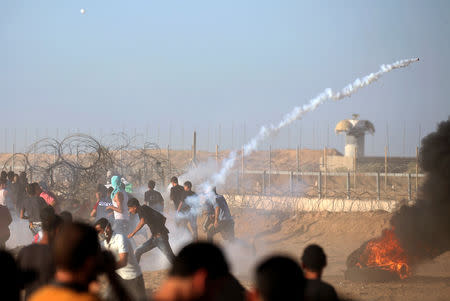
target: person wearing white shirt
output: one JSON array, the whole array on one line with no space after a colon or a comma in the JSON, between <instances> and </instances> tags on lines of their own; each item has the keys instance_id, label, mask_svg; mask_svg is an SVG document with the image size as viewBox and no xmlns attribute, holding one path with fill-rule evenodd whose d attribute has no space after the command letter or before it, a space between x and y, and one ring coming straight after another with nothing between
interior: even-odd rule
<instances>
[{"instance_id":1,"label":"person wearing white shirt","mask_svg":"<svg viewBox=\"0 0 450 301\"><path fill-rule=\"evenodd\" d=\"M142 272L131 247L130 241L122 234L113 232L111 225L106 218L100 218L95 224L95 228L99 236L100 243L103 248L112 252L116 259L116 272L121 279L124 286L130 295L134 297L135 300L146 300L145 286L142 273Z\"/></svg>"},{"instance_id":2,"label":"person wearing white shirt","mask_svg":"<svg viewBox=\"0 0 450 301\"><path fill-rule=\"evenodd\" d=\"M114 196L112 200L112 205L106 207L106 210L112 210L114 214L114 231L123 235L127 235L129 231L129 217L126 204L128 200L128 196L126 192L118 191Z\"/></svg>"}]
</instances>

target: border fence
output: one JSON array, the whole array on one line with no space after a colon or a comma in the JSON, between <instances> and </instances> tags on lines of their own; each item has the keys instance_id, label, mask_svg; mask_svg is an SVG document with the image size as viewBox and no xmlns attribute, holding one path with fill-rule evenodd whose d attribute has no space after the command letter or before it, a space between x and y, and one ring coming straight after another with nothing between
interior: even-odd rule
<instances>
[{"instance_id":1,"label":"border fence","mask_svg":"<svg viewBox=\"0 0 450 301\"><path fill-rule=\"evenodd\" d=\"M100 140L88 135L80 134L70 135L61 140L47 138L39 140L30 145L24 153L3 154L3 170L27 171L31 180L44 180L54 189L70 197L87 190L78 186L92 185L101 178L106 179L107 170L119 171L137 186L144 186L150 178L160 183L160 190L164 188L171 176L184 174L188 168L206 159L215 159L218 167L229 151L222 151L217 144L215 153L205 152L199 157L196 147L196 136L195 132L191 151L174 150L168 145L166 150L160 149L157 144L148 142L137 143L136 136L129 136L123 133L109 135ZM238 195L301 197L320 199L403 200L412 200L418 197L419 186L425 174L419 173L418 150L416 148L416 158L390 158L385 151L385 157L362 158L361 162L355 158L353 167L344 171L332 169L328 158L330 149L318 150L307 150L316 154L311 162L302 161L300 148L288 150L293 156L284 158L284 165L278 164L274 154L281 150L273 150L270 145L268 151L260 151L257 165L248 163L251 157L245 159L241 152L241 162L237 161L226 182L219 188L222 193ZM182 160L178 152L185 152ZM394 172L398 170L407 172Z\"/></svg>"},{"instance_id":2,"label":"border fence","mask_svg":"<svg viewBox=\"0 0 450 301\"><path fill-rule=\"evenodd\" d=\"M228 194L254 194L278 196L300 196L320 199L325 198L354 199L372 199L376 200L389 199L403 199L412 200L417 197L421 179L424 178L424 174L367 172L363 173L345 172L337 172L307 171L303 172L289 171L244 170L244 172L235 170L234 176L235 184L231 184L233 176L228 180L225 190Z\"/></svg>"}]
</instances>

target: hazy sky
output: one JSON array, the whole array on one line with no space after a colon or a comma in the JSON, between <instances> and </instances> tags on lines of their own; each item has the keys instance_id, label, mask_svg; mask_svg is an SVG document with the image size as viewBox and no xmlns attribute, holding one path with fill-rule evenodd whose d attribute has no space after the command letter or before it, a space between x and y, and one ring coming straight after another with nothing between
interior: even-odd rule
<instances>
[{"instance_id":1,"label":"hazy sky","mask_svg":"<svg viewBox=\"0 0 450 301\"><path fill-rule=\"evenodd\" d=\"M437 123L450 115L450 1L266 1L262 0L216 1L127 1L95 0L63 1L5 0L0 11L0 94L3 129L0 133L0 152L12 143L14 130L17 145L46 134L63 136L68 130L90 132L97 135L115 130L146 135L163 145L171 144L172 148L189 147L191 132L197 129L200 147L212 149L217 142L224 148L237 147L256 133L260 125L279 120L296 106L307 102L328 87L337 90L359 77L378 70L379 65L405 58L420 57L420 62L388 74L378 82L339 103L327 103L264 145L272 144L276 147L294 147L301 142L302 146L320 148L327 144L342 151L344 139L332 132L336 123L356 113L374 123L376 130L375 136L366 138L367 154L381 154L388 139L391 155L413 154L419 142L419 131L422 136L434 130ZM79 11L82 7L87 11L83 16Z\"/></svg>"}]
</instances>

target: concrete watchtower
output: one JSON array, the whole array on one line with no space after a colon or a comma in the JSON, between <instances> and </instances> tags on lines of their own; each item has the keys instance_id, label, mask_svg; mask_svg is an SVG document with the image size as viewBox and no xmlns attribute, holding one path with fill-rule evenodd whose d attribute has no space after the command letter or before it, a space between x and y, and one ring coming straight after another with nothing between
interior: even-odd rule
<instances>
[{"instance_id":1,"label":"concrete watchtower","mask_svg":"<svg viewBox=\"0 0 450 301\"><path fill-rule=\"evenodd\" d=\"M373 134L375 131L374 125L370 121L366 120L358 120L359 114L352 114L353 118L340 121L336 126L335 130L336 134L342 133L346 133L345 144L345 157L364 157L365 133L367 132Z\"/></svg>"}]
</instances>

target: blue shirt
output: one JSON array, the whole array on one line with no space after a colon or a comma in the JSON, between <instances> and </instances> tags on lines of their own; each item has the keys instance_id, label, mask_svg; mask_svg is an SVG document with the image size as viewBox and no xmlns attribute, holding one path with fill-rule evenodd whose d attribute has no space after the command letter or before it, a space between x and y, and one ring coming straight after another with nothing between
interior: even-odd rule
<instances>
[{"instance_id":1,"label":"blue shirt","mask_svg":"<svg viewBox=\"0 0 450 301\"><path fill-rule=\"evenodd\" d=\"M231 220L233 219L230 212L228 205L225 199L222 195L216 195L215 203L215 207L213 208L219 208L219 213L218 220L221 221L227 220Z\"/></svg>"}]
</instances>

